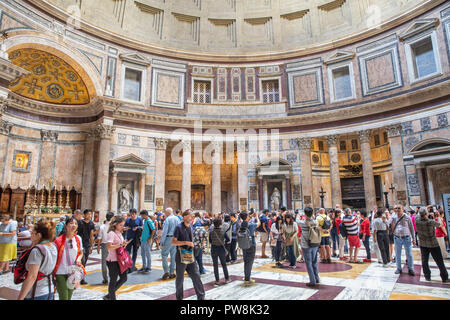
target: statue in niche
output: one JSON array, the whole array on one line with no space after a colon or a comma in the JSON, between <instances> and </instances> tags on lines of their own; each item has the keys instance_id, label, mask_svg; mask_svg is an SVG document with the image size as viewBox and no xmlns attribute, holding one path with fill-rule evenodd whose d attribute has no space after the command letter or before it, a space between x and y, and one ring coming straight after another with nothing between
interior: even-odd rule
<instances>
[{"instance_id":1,"label":"statue in niche","mask_svg":"<svg viewBox=\"0 0 450 320\"><path fill-rule=\"evenodd\" d=\"M122 185L119 191L119 204L120 212L124 213L128 213L130 209L130 204L133 202L134 198L130 191L128 190L129 186L127 185Z\"/></svg>"},{"instance_id":2,"label":"statue in niche","mask_svg":"<svg viewBox=\"0 0 450 320\"><path fill-rule=\"evenodd\" d=\"M270 198L271 209L272 211L276 211L279 210L281 201L281 195L278 189L278 188L275 187L273 192Z\"/></svg>"}]
</instances>

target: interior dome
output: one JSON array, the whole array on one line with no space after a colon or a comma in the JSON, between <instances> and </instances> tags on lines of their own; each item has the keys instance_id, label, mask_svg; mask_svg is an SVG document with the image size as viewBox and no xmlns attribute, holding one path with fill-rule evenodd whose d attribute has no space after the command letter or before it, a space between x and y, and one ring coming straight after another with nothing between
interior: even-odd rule
<instances>
[{"instance_id":1,"label":"interior dome","mask_svg":"<svg viewBox=\"0 0 450 320\"><path fill-rule=\"evenodd\" d=\"M116 40L117 36L122 42L139 43L140 49L165 50L218 57L231 56L256 57L278 54L297 54L334 47L339 42L353 41L366 33L375 34L393 26L405 17L415 13L430 1L420 0L362 0L358 1L348 0L198 0L106 0L102 1L90 0L39 0L37 4L50 10L69 23L73 23L74 27L104 33L103 38Z\"/></svg>"}]
</instances>

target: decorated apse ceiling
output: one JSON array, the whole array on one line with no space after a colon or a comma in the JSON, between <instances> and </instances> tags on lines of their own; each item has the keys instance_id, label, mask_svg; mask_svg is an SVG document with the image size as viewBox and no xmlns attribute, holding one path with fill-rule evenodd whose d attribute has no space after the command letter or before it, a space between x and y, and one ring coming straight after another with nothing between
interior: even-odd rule
<instances>
[{"instance_id":1,"label":"decorated apse ceiling","mask_svg":"<svg viewBox=\"0 0 450 320\"><path fill-rule=\"evenodd\" d=\"M67 63L60 58L56 56L46 52L34 49L19 49L9 52L9 59L15 64L27 70L30 74L22 77L10 83L10 90L22 96L40 101L61 104L78 105L90 103L89 91L78 73Z\"/></svg>"}]
</instances>

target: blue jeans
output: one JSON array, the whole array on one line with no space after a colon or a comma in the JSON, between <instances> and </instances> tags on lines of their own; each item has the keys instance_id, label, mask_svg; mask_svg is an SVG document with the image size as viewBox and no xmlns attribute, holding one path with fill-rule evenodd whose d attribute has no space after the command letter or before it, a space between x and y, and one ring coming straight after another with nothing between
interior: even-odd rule
<instances>
[{"instance_id":1,"label":"blue jeans","mask_svg":"<svg viewBox=\"0 0 450 320\"><path fill-rule=\"evenodd\" d=\"M405 251L408 262L408 269L412 271L414 271L413 263L412 250L412 243L411 238L412 237L408 236L402 238L395 236L394 237L394 242L396 261L397 270L402 270L401 261L401 256L402 246L406 247L405 248Z\"/></svg>"},{"instance_id":2,"label":"blue jeans","mask_svg":"<svg viewBox=\"0 0 450 320\"><path fill-rule=\"evenodd\" d=\"M317 261L318 251L319 247L311 247L307 248L302 248L305 262L308 274L310 279L310 283L314 285L318 282L320 281L318 269L318 265Z\"/></svg>"},{"instance_id":3,"label":"blue jeans","mask_svg":"<svg viewBox=\"0 0 450 320\"><path fill-rule=\"evenodd\" d=\"M333 228L330 233L332 242L332 245L333 255L338 249L339 238L337 232L335 228Z\"/></svg>"},{"instance_id":4,"label":"blue jeans","mask_svg":"<svg viewBox=\"0 0 450 320\"><path fill-rule=\"evenodd\" d=\"M146 241L141 243L141 247L142 263L142 268L144 269L148 268L151 269L151 259L150 244Z\"/></svg>"},{"instance_id":5,"label":"blue jeans","mask_svg":"<svg viewBox=\"0 0 450 320\"><path fill-rule=\"evenodd\" d=\"M206 273L206 270L204 268L202 260L203 252L201 248L194 247L194 255L195 259L197 262L199 269L200 274L202 274Z\"/></svg>"},{"instance_id":6,"label":"blue jeans","mask_svg":"<svg viewBox=\"0 0 450 320\"><path fill-rule=\"evenodd\" d=\"M162 264L164 272L165 273L167 273L174 274L175 268L175 259L177 248L177 247L172 245L172 237L167 237L163 243L163 247L161 252L162 260ZM170 268L169 270L168 257L170 253Z\"/></svg>"},{"instance_id":7,"label":"blue jeans","mask_svg":"<svg viewBox=\"0 0 450 320\"><path fill-rule=\"evenodd\" d=\"M285 247L287 248L288 257L289 257L290 266L295 266L296 264L296 258L294 254L294 246L292 245L290 246Z\"/></svg>"},{"instance_id":8,"label":"blue jeans","mask_svg":"<svg viewBox=\"0 0 450 320\"><path fill-rule=\"evenodd\" d=\"M278 241L277 240L276 245L274 252L275 260L276 262L280 262L282 246L283 241L282 243L282 241Z\"/></svg>"},{"instance_id":9,"label":"blue jeans","mask_svg":"<svg viewBox=\"0 0 450 320\"><path fill-rule=\"evenodd\" d=\"M54 293L49 293L51 294L47 294L42 296L35 297L34 300L53 300L54 296ZM24 298L24 300L33 300L30 298Z\"/></svg>"}]
</instances>

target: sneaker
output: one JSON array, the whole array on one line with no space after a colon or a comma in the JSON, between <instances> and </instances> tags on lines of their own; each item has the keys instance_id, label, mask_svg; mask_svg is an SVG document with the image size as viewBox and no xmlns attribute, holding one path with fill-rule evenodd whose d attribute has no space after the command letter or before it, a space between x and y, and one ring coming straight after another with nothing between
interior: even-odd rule
<instances>
[{"instance_id":1,"label":"sneaker","mask_svg":"<svg viewBox=\"0 0 450 320\"><path fill-rule=\"evenodd\" d=\"M450 279L446 279L441 281L443 282L441 283L449 283L450 281Z\"/></svg>"},{"instance_id":2,"label":"sneaker","mask_svg":"<svg viewBox=\"0 0 450 320\"><path fill-rule=\"evenodd\" d=\"M229 279L225 279L224 285L225 284L227 284L231 282L231 280Z\"/></svg>"},{"instance_id":3,"label":"sneaker","mask_svg":"<svg viewBox=\"0 0 450 320\"><path fill-rule=\"evenodd\" d=\"M81 286L82 285L84 285L88 284L84 279L80 281Z\"/></svg>"},{"instance_id":4,"label":"sneaker","mask_svg":"<svg viewBox=\"0 0 450 320\"><path fill-rule=\"evenodd\" d=\"M316 284L308 283L306 283L306 286L309 287L316 287Z\"/></svg>"},{"instance_id":5,"label":"sneaker","mask_svg":"<svg viewBox=\"0 0 450 320\"><path fill-rule=\"evenodd\" d=\"M340 256L339 260L343 261L348 259L345 257L341 257Z\"/></svg>"},{"instance_id":6,"label":"sneaker","mask_svg":"<svg viewBox=\"0 0 450 320\"><path fill-rule=\"evenodd\" d=\"M395 271L395 274L402 274L402 271L398 269Z\"/></svg>"},{"instance_id":7,"label":"sneaker","mask_svg":"<svg viewBox=\"0 0 450 320\"><path fill-rule=\"evenodd\" d=\"M430 281L431 281L431 277L425 277L425 280Z\"/></svg>"},{"instance_id":8,"label":"sneaker","mask_svg":"<svg viewBox=\"0 0 450 320\"><path fill-rule=\"evenodd\" d=\"M104 296L103 299L104 300L110 300L109 294L108 294Z\"/></svg>"},{"instance_id":9,"label":"sneaker","mask_svg":"<svg viewBox=\"0 0 450 320\"><path fill-rule=\"evenodd\" d=\"M415 272L413 270L409 270L408 273L410 276L415 276Z\"/></svg>"},{"instance_id":10,"label":"sneaker","mask_svg":"<svg viewBox=\"0 0 450 320\"><path fill-rule=\"evenodd\" d=\"M330 264L332 263L331 259L327 259L327 263Z\"/></svg>"},{"instance_id":11,"label":"sneaker","mask_svg":"<svg viewBox=\"0 0 450 320\"><path fill-rule=\"evenodd\" d=\"M388 268L389 266L389 264L383 264L384 269L385 268Z\"/></svg>"},{"instance_id":12,"label":"sneaker","mask_svg":"<svg viewBox=\"0 0 450 320\"><path fill-rule=\"evenodd\" d=\"M142 272L146 273L150 273L151 272L151 268L147 268Z\"/></svg>"},{"instance_id":13,"label":"sneaker","mask_svg":"<svg viewBox=\"0 0 450 320\"><path fill-rule=\"evenodd\" d=\"M290 266L292 265L288 266L292 269L296 269L296 265Z\"/></svg>"},{"instance_id":14,"label":"sneaker","mask_svg":"<svg viewBox=\"0 0 450 320\"><path fill-rule=\"evenodd\" d=\"M217 286L220 286L221 282L220 284L220 281L215 281L215 283L213 283Z\"/></svg>"},{"instance_id":15,"label":"sneaker","mask_svg":"<svg viewBox=\"0 0 450 320\"><path fill-rule=\"evenodd\" d=\"M372 259L363 259L363 262L369 262L370 264L371 260Z\"/></svg>"},{"instance_id":16,"label":"sneaker","mask_svg":"<svg viewBox=\"0 0 450 320\"><path fill-rule=\"evenodd\" d=\"M172 274L168 277L171 279L177 278L176 277L176 275L174 274Z\"/></svg>"},{"instance_id":17,"label":"sneaker","mask_svg":"<svg viewBox=\"0 0 450 320\"><path fill-rule=\"evenodd\" d=\"M169 278L169 273L164 273L164 274L161 279L164 280L170 279Z\"/></svg>"},{"instance_id":18,"label":"sneaker","mask_svg":"<svg viewBox=\"0 0 450 320\"><path fill-rule=\"evenodd\" d=\"M250 286L254 284L255 284L255 280L252 279L248 281L244 280L244 286Z\"/></svg>"},{"instance_id":19,"label":"sneaker","mask_svg":"<svg viewBox=\"0 0 450 320\"><path fill-rule=\"evenodd\" d=\"M276 265L278 267L283 267L283 265L279 262L277 262Z\"/></svg>"},{"instance_id":20,"label":"sneaker","mask_svg":"<svg viewBox=\"0 0 450 320\"><path fill-rule=\"evenodd\" d=\"M136 271L140 273L145 272L146 268L142 268Z\"/></svg>"}]
</instances>

